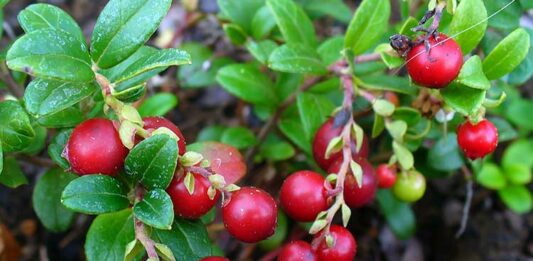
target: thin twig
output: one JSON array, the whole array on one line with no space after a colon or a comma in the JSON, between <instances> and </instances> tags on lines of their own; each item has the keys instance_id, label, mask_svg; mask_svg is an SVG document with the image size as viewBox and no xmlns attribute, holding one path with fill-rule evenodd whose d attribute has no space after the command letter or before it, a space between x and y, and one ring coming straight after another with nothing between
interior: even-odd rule
<instances>
[{"instance_id":1,"label":"thin twig","mask_svg":"<svg viewBox=\"0 0 533 261\"><path fill-rule=\"evenodd\" d=\"M50 159L41 157L28 155L23 154L19 154L15 156L19 159L33 164L36 165L44 167L56 167L57 165L55 162Z\"/></svg>"},{"instance_id":2,"label":"thin twig","mask_svg":"<svg viewBox=\"0 0 533 261\"><path fill-rule=\"evenodd\" d=\"M455 237L458 238L463 234L466 228L468 220L473 194L473 186L472 175L469 169L468 169L464 164L461 169L464 175L467 182L466 185L466 196L462 214L461 222L459 230L456 232Z\"/></svg>"},{"instance_id":3,"label":"thin twig","mask_svg":"<svg viewBox=\"0 0 533 261\"><path fill-rule=\"evenodd\" d=\"M24 89L15 81L4 63L1 65L0 74L0 79L6 83L6 86L11 94L18 98L22 98L24 94Z\"/></svg>"},{"instance_id":4,"label":"thin twig","mask_svg":"<svg viewBox=\"0 0 533 261\"><path fill-rule=\"evenodd\" d=\"M134 227L135 237L144 247L150 260L159 260L159 257L156 251L155 246L155 242L147 235L144 224L143 222L134 217ZM140 186L137 186L135 193L135 201L141 201L143 198L144 189Z\"/></svg>"},{"instance_id":5,"label":"thin twig","mask_svg":"<svg viewBox=\"0 0 533 261\"><path fill-rule=\"evenodd\" d=\"M367 62L378 61L381 59L381 55L378 53L372 53L370 54L366 54L358 56L355 59L355 63L363 63Z\"/></svg>"}]
</instances>

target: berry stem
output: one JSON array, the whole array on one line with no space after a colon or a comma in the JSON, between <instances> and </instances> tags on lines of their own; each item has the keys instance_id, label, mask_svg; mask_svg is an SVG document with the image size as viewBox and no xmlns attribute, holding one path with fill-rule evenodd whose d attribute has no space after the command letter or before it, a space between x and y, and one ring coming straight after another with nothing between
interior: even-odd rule
<instances>
[{"instance_id":1,"label":"berry stem","mask_svg":"<svg viewBox=\"0 0 533 261\"><path fill-rule=\"evenodd\" d=\"M473 194L473 187L472 174L468 168L464 165L461 168L466 180L466 194L464 206L463 208L460 226L454 237L458 238L463 234L466 228L468 220L470 207L471 205Z\"/></svg>"},{"instance_id":2,"label":"berry stem","mask_svg":"<svg viewBox=\"0 0 533 261\"><path fill-rule=\"evenodd\" d=\"M143 222L134 217L134 227L135 237L144 247L150 260L160 260L158 255L155 248L155 242L147 235L144 224ZM144 190L140 185L135 188L135 202L138 202L142 200L144 192Z\"/></svg>"},{"instance_id":3,"label":"berry stem","mask_svg":"<svg viewBox=\"0 0 533 261\"><path fill-rule=\"evenodd\" d=\"M22 98L24 94L24 88L19 85L13 78L11 74L7 68L6 67L5 63L0 64L0 79L6 83L7 88L11 94L18 98Z\"/></svg>"}]
</instances>

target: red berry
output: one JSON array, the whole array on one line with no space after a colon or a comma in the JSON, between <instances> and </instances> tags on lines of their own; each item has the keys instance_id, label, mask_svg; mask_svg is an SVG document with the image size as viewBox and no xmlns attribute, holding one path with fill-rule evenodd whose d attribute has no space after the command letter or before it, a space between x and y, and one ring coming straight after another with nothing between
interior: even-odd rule
<instances>
[{"instance_id":1,"label":"red berry","mask_svg":"<svg viewBox=\"0 0 533 261\"><path fill-rule=\"evenodd\" d=\"M443 34L439 34L438 40L432 36L428 39L431 47L428 53L423 42L412 48L407 55L407 69L409 74L414 82L420 85L431 88L444 88L457 77L463 64L463 55L460 47L454 40Z\"/></svg>"},{"instance_id":2,"label":"red berry","mask_svg":"<svg viewBox=\"0 0 533 261\"><path fill-rule=\"evenodd\" d=\"M313 154L314 158L317 163L322 169L327 170L332 163L337 159L342 157L342 151L330 154L330 158L326 159L325 155L327 147L331 140L335 137L339 136L342 132L343 126L337 127L333 127L333 118L330 118L320 127L315 136L313 142ZM359 157L367 157L369 152L368 142L368 138L364 135L363 143L359 152L356 152L356 144L353 140L351 146L352 150L352 154L354 158Z\"/></svg>"},{"instance_id":3,"label":"red berry","mask_svg":"<svg viewBox=\"0 0 533 261\"><path fill-rule=\"evenodd\" d=\"M458 127L457 134L457 141L459 145L467 157L471 159L483 158L485 156L493 152L497 146L498 142L498 133L497 129L493 124L493 123L485 119L483 119L478 123L474 125L470 121L466 121Z\"/></svg>"},{"instance_id":4,"label":"red berry","mask_svg":"<svg viewBox=\"0 0 533 261\"><path fill-rule=\"evenodd\" d=\"M333 244L330 249L324 239L321 243L316 251L318 255L320 261L329 261L333 260L338 261L353 261L356 254L356 249L357 247L355 239L351 233L345 228L341 226L337 225L332 225L330 228L330 234L333 239ZM314 237L321 236L321 232Z\"/></svg>"},{"instance_id":5,"label":"red berry","mask_svg":"<svg viewBox=\"0 0 533 261\"><path fill-rule=\"evenodd\" d=\"M147 118L143 118L144 125L144 129L150 131L156 130L157 129L161 127L165 127L169 129L173 132L179 137L178 146L179 150L179 154L182 155L186 152L186 142L184 137L179 128L174 124L170 121L165 118L161 117L145 117Z\"/></svg>"},{"instance_id":6,"label":"red berry","mask_svg":"<svg viewBox=\"0 0 533 261\"><path fill-rule=\"evenodd\" d=\"M309 222L315 219L319 212L326 210L328 206L326 196L326 190L324 186L325 178L319 174L311 171L304 170L296 172L287 177L283 183L280 194L280 199L281 205L287 214L296 221L305 222Z\"/></svg>"},{"instance_id":7,"label":"red berry","mask_svg":"<svg viewBox=\"0 0 533 261\"><path fill-rule=\"evenodd\" d=\"M358 158L354 160L361 166L363 172L362 183L363 183L361 187L359 187L354 176L350 170L346 175L344 185L344 198L346 203L349 207L356 208L361 207L367 204L373 200L377 189L377 180L373 168L367 160L363 158ZM339 159L333 163L328 170L328 173L338 173L342 164L342 159Z\"/></svg>"},{"instance_id":8,"label":"red berry","mask_svg":"<svg viewBox=\"0 0 533 261\"><path fill-rule=\"evenodd\" d=\"M123 167L125 159L128 153L128 149L122 143L118 133L113 124L113 122L107 119L89 119L77 126L72 133L65 148L64 154L71 166L72 171L80 175L95 174L116 175Z\"/></svg>"},{"instance_id":9,"label":"red berry","mask_svg":"<svg viewBox=\"0 0 533 261\"><path fill-rule=\"evenodd\" d=\"M223 222L229 233L239 240L248 243L254 243L265 239L274 234L277 221L277 207L273 198L266 192L260 189L252 187L244 187L233 193L230 200L222 209Z\"/></svg>"},{"instance_id":10,"label":"red berry","mask_svg":"<svg viewBox=\"0 0 533 261\"><path fill-rule=\"evenodd\" d=\"M228 258L215 256L209 256L211 257L206 257L200 260L201 261L231 261Z\"/></svg>"},{"instance_id":11,"label":"red berry","mask_svg":"<svg viewBox=\"0 0 533 261\"><path fill-rule=\"evenodd\" d=\"M396 171L393 166L390 166L386 164L380 164L376 170L376 175L379 189L380 188L389 188L393 186L396 180Z\"/></svg>"},{"instance_id":12,"label":"red berry","mask_svg":"<svg viewBox=\"0 0 533 261\"><path fill-rule=\"evenodd\" d=\"M174 212L178 215L185 218L194 219L199 218L208 212L216 203L220 195L219 191L217 191L213 200L210 199L207 192L211 184L208 179L201 175L193 172L194 182L194 190L192 196L185 186L184 182L185 174L178 178L173 178L169 186L166 190L170 196L172 200L174 208Z\"/></svg>"},{"instance_id":13,"label":"red berry","mask_svg":"<svg viewBox=\"0 0 533 261\"><path fill-rule=\"evenodd\" d=\"M280 261L319 261L316 252L312 248L310 244L304 241L298 240L299 241L294 241L286 245L282 248L277 260Z\"/></svg>"},{"instance_id":14,"label":"red berry","mask_svg":"<svg viewBox=\"0 0 533 261\"><path fill-rule=\"evenodd\" d=\"M387 91L383 93L384 98L397 107L401 106L400 105L400 102L398 96L393 92L391 91Z\"/></svg>"}]
</instances>

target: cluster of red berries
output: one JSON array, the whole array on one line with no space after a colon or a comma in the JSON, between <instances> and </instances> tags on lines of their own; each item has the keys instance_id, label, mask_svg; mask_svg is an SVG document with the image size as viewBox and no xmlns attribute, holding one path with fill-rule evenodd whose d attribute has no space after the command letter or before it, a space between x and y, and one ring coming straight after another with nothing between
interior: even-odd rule
<instances>
[{"instance_id":1,"label":"cluster of red berries","mask_svg":"<svg viewBox=\"0 0 533 261\"><path fill-rule=\"evenodd\" d=\"M64 151L64 155L71 165L71 170L79 175L100 174L115 176L123 169L125 159L129 151L123 144L113 121L106 119L90 119L77 126L73 131ZM232 194L222 207L223 221L228 232L236 238L244 242L252 243L265 239L274 233L277 222L277 206L273 198L263 190L251 187L244 187ZM174 177L167 190L173 203L175 214L183 218L194 219L200 218L213 208L220 197L220 192L216 191L215 196L211 199L208 194L208 190L211 184L207 178L197 173L192 173L195 180L195 186L192 195L187 189L184 183L184 175ZM149 132L153 131L161 127L165 127L171 130L179 137L178 146L180 155L185 155L185 140L179 128L167 119L160 117L148 117L143 119L143 128ZM135 142L139 142L142 138L138 137Z\"/></svg>"}]
</instances>

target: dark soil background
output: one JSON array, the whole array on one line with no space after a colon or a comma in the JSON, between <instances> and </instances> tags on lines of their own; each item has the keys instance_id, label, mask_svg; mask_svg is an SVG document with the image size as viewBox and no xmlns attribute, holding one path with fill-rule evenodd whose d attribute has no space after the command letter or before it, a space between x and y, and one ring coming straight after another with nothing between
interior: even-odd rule
<instances>
[{"instance_id":1,"label":"dark soil background","mask_svg":"<svg viewBox=\"0 0 533 261\"><path fill-rule=\"evenodd\" d=\"M494 193L476 186L468 223L465 233L459 238L454 238L461 219L465 190L464 180L461 175L454 175L444 180L431 180L425 198L414 205L417 221L417 233L411 240L401 241L395 238L376 207L372 206L354 211L349 227L358 240L358 260L405 260L409 261L426 260L533 260L533 214L517 215L506 209ZM58 234L47 232L40 224L32 208L31 196L36 179L45 172L49 163L45 149L40 157L20 161L30 181L29 185L22 186L15 190L0 186L0 260L84 260L83 252L84 236L93 217L78 215L71 229L64 233ZM251 115L249 106L237 100L217 86L199 90L181 89L175 81L176 69L168 69L158 80L157 88L175 93L180 99L179 106L166 116L181 127L187 140L193 141L203 127L218 124L229 126L240 124L256 129L261 126L260 121ZM174 28L173 40L169 46L179 46L180 42L193 41L202 42L211 47L217 55L226 55L238 60L248 59L245 52L228 43L215 15L218 10L215 0L199 0L198 6L201 14L188 14L176 0L163 24L162 28ZM88 40L99 12L107 1L99 0L51 0L46 2L59 6L71 14L80 24ZM264 188L276 195L287 166L279 165L273 166L265 165L255 166L250 170L246 182ZM257 260L268 254L250 245L242 245L232 240L222 232L218 237L218 243L232 260ZM13 0L4 8L5 20L16 36L22 32L15 17L22 8L37 1ZM344 31L342 26L325 17L316 22L317 31L325 36ZM295 225L289 231L291 237L305 237L306 233ZM213 236L221 227L215 225L208 227ZM525 92L533 92L531 80ZM4 36L2 47L7 43L8 37ZM350 5L355 6L357 1L350 1Z\"/></svg>"}]
</instances>

